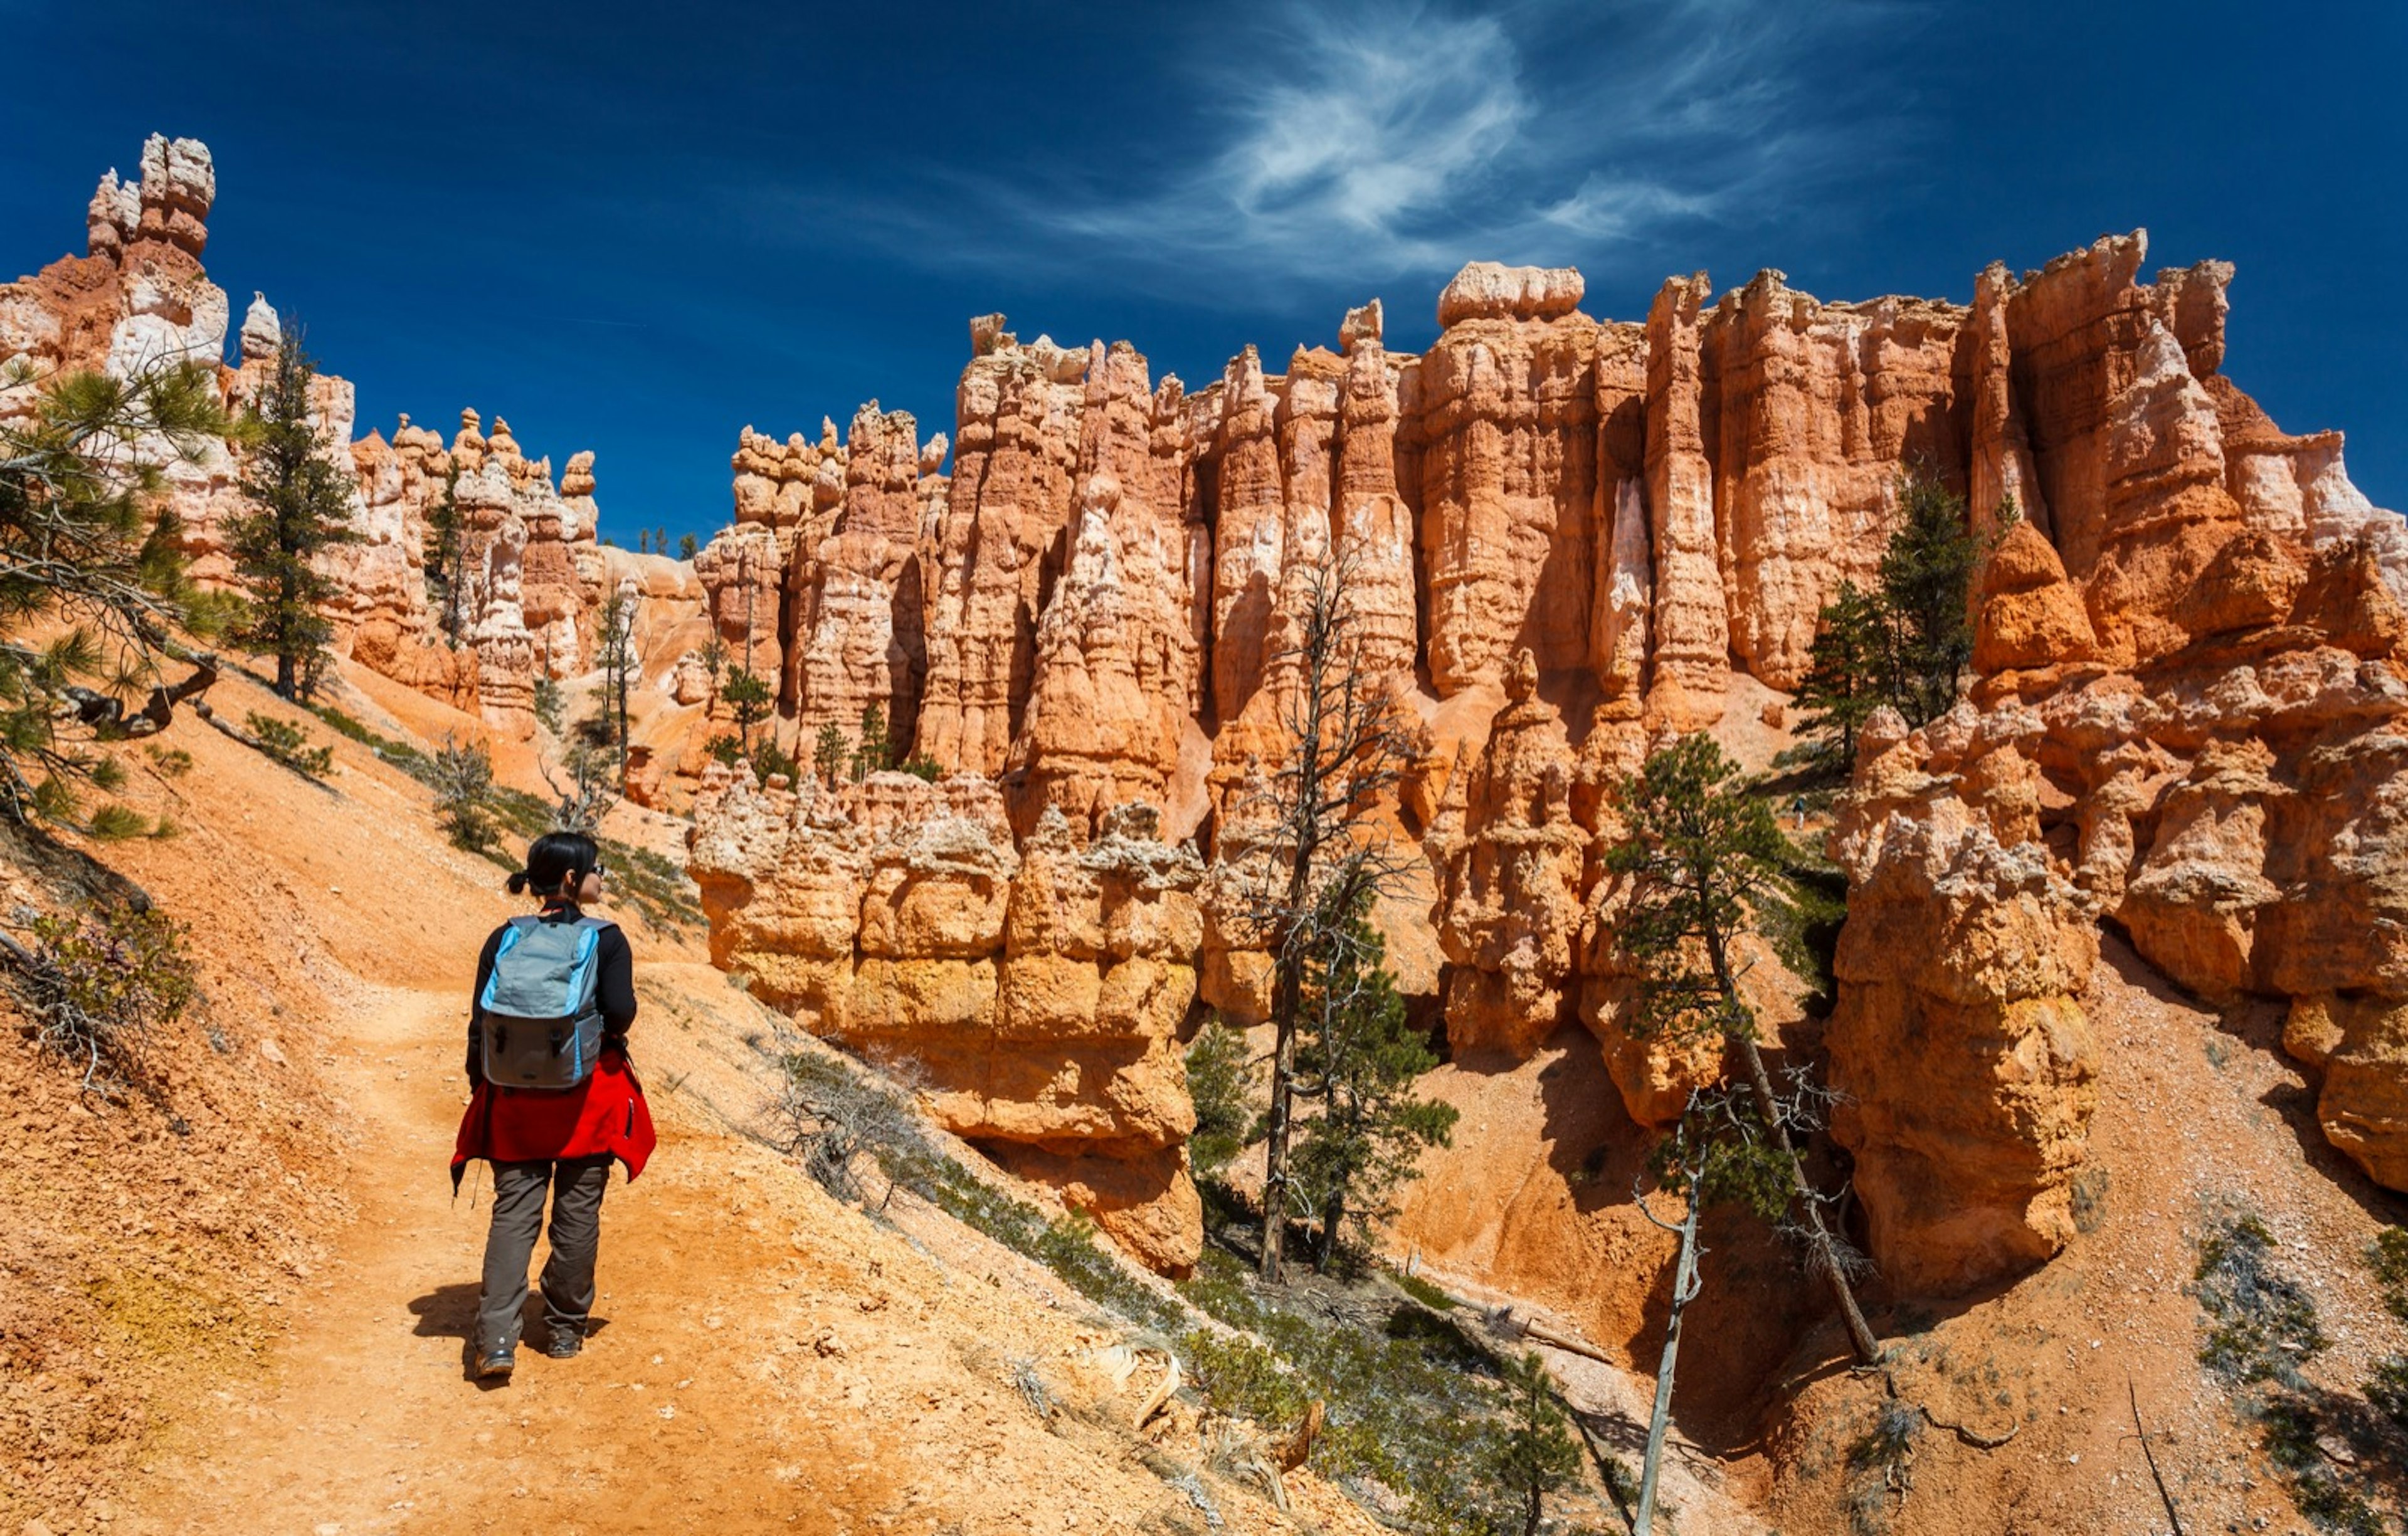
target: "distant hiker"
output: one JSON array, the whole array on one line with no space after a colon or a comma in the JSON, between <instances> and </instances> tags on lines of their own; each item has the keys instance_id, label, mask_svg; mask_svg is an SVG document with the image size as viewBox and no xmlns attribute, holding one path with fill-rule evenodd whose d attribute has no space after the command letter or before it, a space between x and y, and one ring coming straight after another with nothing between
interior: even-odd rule
<instances>
[{"instance_id":1,"label":"distant hiker","mask_svg":"<svg viewBox=\"0 0 2408 1536\"><path fill-rule=\"evenodd\" d=\"M640 1083L627 1062L625 1034L638 1010L629 943L615 923L584 915L580 905L599 899L605 872L593 839L571 832L538 838L507 886L513 894L536 892L541 911L508 921L488 938L479 958L467 1031L467 1068L474 1092L460 1127L451 1169L455 1194L468 1160L485 1158L493 1167L494 1193L474 1342L477 1375L506 1379L513 1370L531 1256L551 1188L551 1252L540 1279L548 1330L544 1354L563 1360L579 1353L593 1302L600 1207L613 1158L624 1163L630 1182L640 1173L655 1143Z\"/></svg>"},{"instance_id":2,"label":"distant hiker","mask_svg":"<svg viewBox=\"0 0 2408 1536\"><path fill-rule=\"evenodd\" d=\"M1794 823L1797 828L1802 829L1806 823L1808 808L1807 801L1802 793L1794 797L1791 807L1794 818Z\"/></svg>"}]
</instances>

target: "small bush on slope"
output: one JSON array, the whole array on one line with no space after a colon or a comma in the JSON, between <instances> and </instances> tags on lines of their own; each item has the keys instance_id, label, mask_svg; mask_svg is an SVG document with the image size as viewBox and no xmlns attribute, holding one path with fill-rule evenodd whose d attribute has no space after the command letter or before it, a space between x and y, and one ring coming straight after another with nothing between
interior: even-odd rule
<instances>
[{"instance_id":1,"label":"small bush on slope","mask_svg":"<svg viewBox=\"0 0 2408 1536\"><path fill-rule=\"evenodd\" d=\"M433 790L438 821L453 846L467 851L480 851L493 843L498 831L490 810L494 786L491 756L481 743L460 743L449 735L427 764L423 777Z\"/></svg>"},{"instance_id":2,"label":"small bush on slope","mask_svg":"<svg viewBox=\"0 0 2408 1536\"><path fill-rule=\"evenodd\" d=\"M2308 1291L2273 1267L2279 1248L2270 1230L2253 1215L2225 1215L2212 1220L2201 1238L2192 1288L2208 1324L2200 1361L2241 1392L2239 1408L2257 1424L2260 1445L2282 1474L2295 1505L2316 1528L2348 1536L2382 1536L2386 1525L2370 1497L2379 1486L2363 1471L2335 1466L2325 1456L2318 1441L2337 1435L2386 1460L2398 1455L2398 1446L2378 1447L2371 1442L2380 1434L2360 1402L2310 1384L2301 1369L2329 1345ZM2368 1388L2368 1401L2386 1412L2381 1368Z\"/></svg>"},{"instance_id":3,"label":"small bush on slope","mask_svg":"<svg viewBox=\"0 0 2408 1536\"><path fill-rule=\"evenodd\" d=\"M332 768L333 750L331 746L312 746L304 727L254 712L248 713L246 725L262 750L275 761L313 779L322 778Z\"/></svg>"},{"instance_id":4,"label":"small bush on slope","mask_svg":"<svg viewBox=\"0 0 2408 1536\"><path fill-rule=\"evenodd\" d=\"M193 962L182 951L179 932L173 921L158 911L109 904L79 916L39 917L29 924L33 946L7 943L22 976L24 1000L42 1048L80 1069L85 1088L100 1088L138 1076L147 1038L153 1031L174 1022L198 995Z\"/></svg>"}]
</instances>

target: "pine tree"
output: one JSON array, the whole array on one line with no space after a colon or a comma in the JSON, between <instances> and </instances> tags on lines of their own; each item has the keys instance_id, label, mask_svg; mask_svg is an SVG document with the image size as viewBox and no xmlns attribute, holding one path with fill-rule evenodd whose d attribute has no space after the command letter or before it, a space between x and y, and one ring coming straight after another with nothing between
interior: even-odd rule
<instances>
[{"instance_id":1,"label":"pine tree","mask_svg":"<svg viewBox=\"0 0 2408 1536\"><path fill-rule=\"evenodd\" d=\"M678 559L691 562L698 552L698 543L695 534L688 533L681 536L678 548Z\"/></svg>"},{"instance_id":2,"label":"pine tree","mask_svg":"<svg viewBox=\"0 0 2408 1536\"><path fill-rule=\"evenodd\" d=\"M563 711L565 701L559 681L539 671L533 685L533 712L538 724L556 737L564 731Z\"/></svg>"},{"instance_id":3,"label":"pine tree","mask_svg":"<svg viewBox=\"0 0 2408 1536\"><path fill-rule=\"evenodd\" d=\"M1523 1505L1525 1536L1538 1536L1545 1495L1570 1483L1578 1473L1581 1455L1541 1356L1534 1351L1504 1362L1500 1372L1507 1401L1509 1429L1491 1463L1490 1473Z\"/></svg>"},{"instance_id":4,"label":"pine tree","mask_svg":"<svg viewBox=\"0 0 2408 1536\"><path fill-rule=\"evenodd\" d=\"M458 472L456 466L446 472L440 491L430 507L423 551L424 576L429 602L448 647L458 648L466 629L468 592L465 527L456 501Z\"/></svg>"},{"instance_id":5,"label":"pine tree","mask_svg":"<svg viewBox=\"0 0 2408 1536\"><path fill-rule=\"evenodd\" d=\"M1243 1034L1214 1015L1200 1028L1185 1055L1186 1078L1197 1122L1188 1143L1192 1173L1197 1181L1213 1179L1234 1160L1245 1145L1257 1116L1254 1100L1258 1073L1249 1057Z\"/></svg>"},{"instance_id":6,"label":"pine tree","mask_svg":"<svg viewBox=\"0 0 2408 1536\"><path fill-rule=\"evenodd\" d=\"M1853 763L1856 731L1873 712L1890 700L1890 681L1895 672L1888 621L1878 600L1843 579L1832 598L1819 612L1817 633L1810 649L1810 667L1795 693L1795 704L1811 715L1801 723L1800 735L1819 738L1835 747L1839 763Z\"/></svg>"},{"instance_id":7,"label":"pine tree","mask_svg":"<svg viewBox=\"0 0 2408 1536\"><path fill-rule=\"evenodd\" d=\"M729 673L720 690L720 699L727 707L738 728L740 750L748 756L751 749L751 730L772 714L773 703L767 683L749 671L738 670Z\"/></svg>"},{"instance_id":8,"label":"pine tree","mask_svg":"<svg viewBox=\"0 0 2408 1536\"><path fill-rule=\"evenodd\" d=\"M638 660L633 636L635 600L624 591L614 590L605 601L599 616L597 661L603 675L603 691L598 703L603 726L602 744L615 748L623 771L629 736L629 698Z\"/></svg>"},{"instance_id":9,"label":"pine tree","mask_svg":"<svg viewBox=\"0 0 2408 1536\"><path fill-rule=\"evenodd\" d=\"M1281 1280L1290 1216L1319 1214L1312 1205L1295 1210L1298 1194L1290 1151L1296 1131L1298 1045L1306 1016L1307 974L1336 952L1333 921L1367 909L1370 900L1401 881L1405 864L1363 826L1362 814L1392 790L1410 754L1408 728L1378 677L1362 667L1354 626L1357 611L1348 595L1361 558L1360 545L1347 544L1301 571L1300 603L1291 620L1294 639L1272 660L1294 679L1281 684L1280 725L1293 746L1256 804L1237 808L1265 822L1268 868L1244 901L1240 928L1260 938L1273 961L1269 1018L1274 1027L1265 1140L1264 1230L1258 1274L1266 1283Z\"/></svg>"},{"instance_id":10,"label":"pine tree","mask_svg":"<svg viewBox=\"0 0 2408 1536\"><path fill-rule=\"evenodd\" d=\"M1315 1270L1326 1273L1351 1220L1364 1229L1394 1214L1392 1196L1398 1186L1418 1177L1417 1158L1427 1147L1448 1145L1459 1112L1452 1106L1413 1097L1412 1085L1440 1063L1423 1032L1412 1028L1384 961L1384 942L1367 919L1370 892L1345 882L1339 887L1356 903L1354 912L1326 914L1321 922L1328 943L1310 967L1303 995L1304 1021L1297 1056L1297 1093L1320 1102L1320 1116L1301 1122L1294 1157L1297 1184L1322 1215Z\"/></svg>"},{"instance_id":11,"label":"pine tree","mask_svg":"<svg viewBox=\"0 0 2408 1536\"><path fill-rule=\"evenodd\" d=\"M229 519L227 544L251 612L234 636L237 642L276 659L275 692L290 700L312 696L332 659L328 647L335 631L322 609L340 592L336 581L318 567L317 557L335 545L359 541L361 535L350 521L352 476L331 458L313 417L310 397L315 367L289 330L246 422L252 440L239 486L251 510Z\"/></svg>"},{"instance_id":12,"label":"pine tree","mask_svg":"<svg viewBox=\"0 0 2408 1536\"><path fill-rule=\"evenodd\" d=\"M832 788L841 781L849 754L840 728L832 721L824 723L818 734L813 758L813 769L823 788Z\"/></svg>"},{"instance_id":13,"label":"pine tree","mask_svg":"<svg viewBox=\"0 0 2408 1536\"><path fill-rule=\"evenodd\" d=\"M1953 707L1974 646L1969 599L1984 547L1968 523L1965 503L1927 468L1902 473L1898 486L1903 522L1888 543L1879 569L1880 603L1895 634L1892 699L1910 726L1922 726Z\"/></svg>"},{"instance_id":14,"label":"pine tree","mask_svg":"<svg viewBox=\"0 0 2408 1536\"><path fill-rule=\"evenodd\" d=\"M852 776L857 782L872 773L884 771L892 765L892 752L884 713L882 704L874 701L865 705L860 721L859 736L853 754Z\"/></svg>"},{"instance_id":15,"label":"pine tree","mask_svg":"<svg viewBox=\"0 0 2408 1536\"><path fill-rule=\"evenodd\" d=\"M223 600L196 590L186 576L174 516L164 501L165 462L197 458L231 431L209 368L175 363L121 377L74 371L43 381L25 413L0 424L0 815L20 822L37 817L70 820L79 813L71 781L108 782L115 764L60 734L70 723L106 740L152 734L169 725L174 704L197 694L216 679L215 667L185 651L170 632L174 626L207 633L225 619ZM159 682L159 663L167 658L194 663L194 677L179 685ZM125 704L148 687L149 700L130 715ZM102 681L105 692L79 686L79 676Z\"/></svg>"},{"instance_id":16,"label":"pine tree","mask_svg":"<svg viewBox=\"0 0 2408 1536\"><path fill-rule=\"evenodd\" d=\"M1787 1122L1759 1047L1755 1013L1740 988L1734 945L1780 872L1787 846L1763 800L1750 794L1713 738L1700 732L1656 752L1619 788L1618 801L1629 835L1606 855L1609 872L1631 879L1631 903L1615 930L1615 943L1639 973L1635 1032L1687 1038L1718 1037L1740 1064L1757 1116L1785 1168L1810 1269L1829 1288L1860 1364L1876 1364L1880 1351L1855 1299L1850 1274L1859 1262L1824 1220L1823 1205L1785 1130Z\"/></svg>"}]
</instances>

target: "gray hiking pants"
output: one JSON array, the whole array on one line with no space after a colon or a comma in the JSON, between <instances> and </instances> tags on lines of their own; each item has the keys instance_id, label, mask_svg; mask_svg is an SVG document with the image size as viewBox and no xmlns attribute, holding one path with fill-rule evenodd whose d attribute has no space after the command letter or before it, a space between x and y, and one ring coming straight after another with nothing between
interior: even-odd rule
<instances>
[{"instance_id":1,"label":"gray hiking pants","mask_svg":"<svg viewBox=\"0 0 2408 1536\"><path fill-rule=\"evenodd\" d=\"M520 1337L530 1259L543 1219L547 1187L552 1190L549 1256L540 1279L548 1328L581 1333L594 1301L600 1208L612 1159L608 1154L581 1159L493 1163L494 1192L476 1331L479 1357L513 1351Z\"/></svg>"}]
</instances>

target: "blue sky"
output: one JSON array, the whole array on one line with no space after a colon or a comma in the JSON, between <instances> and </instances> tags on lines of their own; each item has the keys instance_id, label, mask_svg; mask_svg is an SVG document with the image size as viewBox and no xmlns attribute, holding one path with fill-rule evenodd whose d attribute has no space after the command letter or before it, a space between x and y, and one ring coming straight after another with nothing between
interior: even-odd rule
<instances>
[{"instance_id":1,"label":"blue sky","mask_svg":"<svg viewBox=\"0 0 2408 1536\"><path fill-rule=\"evenodd\" d=\"M2408 508L2408 307L2388 291L2408 270L2408 138L2401 106L2408 5L1738 0L1552 0L1483 7L1329 0L1204 6L704 7L0 0L17 66L0 101L0 267L28 272L81 244L84 202L102 169L132 170L150 131L205 138L221 176L208 264L241 307L254 288L303 320L322 364L358 384L363 431L405 412L448 430L463 404L506 417L531 454L595 449L605 531L630 544L638 526L707 534L728 518L727 462L738 427L810 432L872 396L948 431L971 314L1002 309L1024 336L1130 338L1155 366L1200 384L1248 340L1277 360L1298 343L1332 343L1344 307L1381 295L1394 348L1426 345L1444 278L1470 258L1581 266L1594 314L1638 318L1665 274L1706 268L1726 287L1770 264L1825 299L1903 292L1964 299L1987 261L2029 267L2106 232L2148 227L2154 268L2218 256L2238 263L2227 372L2289 430L2344 429L2353 477L2379 505Z\"/></svg>"}]
</instances>

